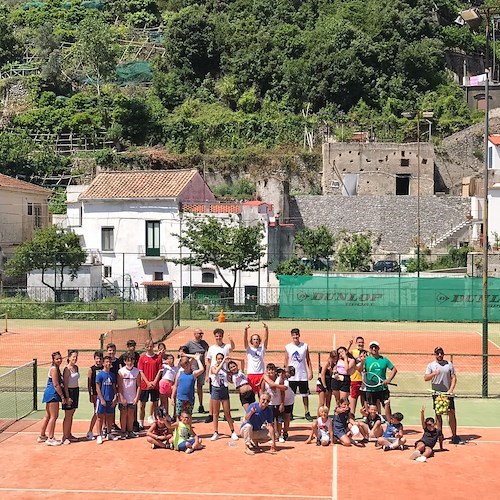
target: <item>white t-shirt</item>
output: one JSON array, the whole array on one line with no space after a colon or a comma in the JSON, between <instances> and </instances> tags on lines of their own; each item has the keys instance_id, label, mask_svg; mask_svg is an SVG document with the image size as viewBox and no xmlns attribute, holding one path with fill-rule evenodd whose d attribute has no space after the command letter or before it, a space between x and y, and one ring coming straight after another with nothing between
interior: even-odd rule
<instances>
[{"instance_id":1,"label":"white t-shirt","mask_svg":"<svg viewBox=\"0 0 500 500\"><path fill-rule=\"evenodd\" d=\"M123 380L123 396L128 404L132 404L136 396L137 390L137 379L140 372L138 368L134 367L130 370L126 367L122 367L118 372Z\"/></svg>"},{"instance_id":2,"label":"white t-shirt","mask_svg":"<svg viewBox=\"0 0 500 500\"><path fill-rule=\"evenodd\" d=\"M295 367L295 375L289 378L290 381L308 381L307 364L306 355L308 351L308 344L301 342L297 345L292 342L292 343L287 344L285 348L288 356L288 365Z\"/></svg>"},{"instance_id":3,"label":"white t-shirt","mask_svg":"<svg viewBox=\"0 0 500 500\"><path fill-rule=\"evenodd\" d=\"M287 386L284 397L284 404L285 406L289 406L294 404L295 394L290 388L289 385L289 380L285 379L283 382L284 385Z\"/></svg>"},{"instance_id":4,"label":"white t-shirt","mask_svg":"<svg viewBox=\"0 0 500 500\"><path fill-rule=\"evenodd\" d=\"M209 360L211 364L215 363L216 358L217 354L221 353L226 357L230 353L232 349L230 344L224 344L221 346L215 344L210 346L207 352L206 358ZM227 364L225 363L224 369L227 369Z\"/></svg>"},{"instance_id":5,"label":"white t-shirt","mask_svg":"<svg viewBox=\"0 0 500 500\"><path fill-rule=\"evenodd\" d=\"M210 374L210 378L212 386L215 387L227 387L228 385L227 373L224 369L220 369L216 374Z\"/></svg>"},{"instance_id":6,"label":"white t-shirt","mask_svg":"<svg viewBox=\"0 0 500 500\"><path fill-rule=\"evenodd\" d=\"M437 361L433 361L427 365L425 374L428 375L432 373L437 369L440 373L432 379L432 389L436 391L443 392L447 392L451 385L451 379L455 372L453 365L450 361L443 360L442 364L438 363Z\"/></svg>"},{"instance_id":7,"label":"white t-shirt","mask_svg":"<svg viewBox=\"0 0 500 500\"><path fill-rule=\"evenodd\" d=\"M232 377L232 383L236 386L234 387L238 388L243 385L248 384L249 384L247 376L240 370L239 370L237 374L233 374Z\"/></svg>"},{"instance_id":8,"label":"white t-shirt","mask_svg":"<svg viewBox=\"0 0 500 500\"><path fill-rule=\"evenodd\" d=\"M175 381L175 377L177 373L179 370L179 366L177 366L163 365L163 372L162 379L167 380L173 383Z\"/></svg>"},{"instance_id":9,"label":"white t-shirt","mask_svg":"<svg viewBox=\"0 0 500 500\"><path fill-rule=\"evenodd\" d=\"M265 392L269 393L271 397L270 405L280 405L281 403L281 392L280 390L275 388L271 388L269 384L265 381Z\"/></svg>"},{"instance_id":10,"label":"white t-shirt","mask_svg":"<svg viewBox=\"0 0 500 500\"><path fill-rule=\"evenodd\" d=\"M264 374L264 364L265 346L259 346L258 348L250 347L250 346L246 348L247 366L247 374Z\"/></svg>"}]
</instances>

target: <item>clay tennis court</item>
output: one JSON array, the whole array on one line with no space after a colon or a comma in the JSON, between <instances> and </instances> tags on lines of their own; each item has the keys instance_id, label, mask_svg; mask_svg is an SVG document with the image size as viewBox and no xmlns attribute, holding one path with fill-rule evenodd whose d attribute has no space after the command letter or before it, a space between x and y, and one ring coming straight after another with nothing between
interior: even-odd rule
<instances>
[{"instance_id":1,"label":"clay tennis court","mask_svg":"<svg viewBox=\"0 0 500 500\"><path fill-rule=\"evenodd\" d=\"M195 431L204 438L206 448L190 455L173 451L151 449L143 438L125 441L107 442L100 446L86 441L53 448L35 442L41 423L35 422L27 428L25 422L17 424L22 430L0 444L0 495L4 498L20 499L89 498L105 493L107 499L146 499L165 495L173 499L185 497L231 499L312 499L352 500L369 495L381 499L427 499L432 495L453 499L467 499L495 494L498 487L497 469L500 458L500 429L461 429L463 438L471 439L468 444L460 446L445 444L446 451L437 453L426 464L408 460L412 450L383 452L370 443L365 448L332 446L326 448L303 444L309 427L304 424L294 424L288 442L279 445L275 455L266 452L250 456L244 454L241 440L231 447L228 438L210 442L211 426L207 424L195 424ZM405 430L410 445L421 435L420 428L410 427ZM86 431L87 422L75 422L75 429L82 437Z\"/></svg>"},{"instance_id":2,"label":"clay tennis court","mask_svg":"<svg viewBox=\"0 0 500 500\"><path fill-rule=\"evenodd\" d=\"M357 499L366 495L374 495L379 499L428 499L430 495L443 495L452 499L468 499L497 489L497 470L500 457L500 428L473 428L460 425L466 409L462 399L459 415L459 432L468 442L461 446L445 444L447 451L438 453L425 464L408 460L411 450L385 452L375 449L371 442L363 448L346 448L336 445L325 448L304 444L310 428L310 423L299 420L293 421L289 441L278 445L278 452L273 456L264 445L265 453L249 456L244 454L242 440L231 446L227 437L214 442L208 440L213 433L211 424L195 423L194 429L204 440L205 448L191 455L165 450L151 450L144 439L108 442L98 447L95 442L82 441L69 446L51 447L36 443L41 423L25 419L13 425L0 435L0 495L4 498L84 498L106 493L106 498L115 499L129 498L140 499L160 496L232 499ZM323 322L270 322L270 360L282 364L283 346L289 341L290 328L300 326L303 340L309 343L311 350L327 353L333 346L345 345L353 336L362 335L367 340L378 339L384 351L395 353L391 358L403 373L406 368L420 376L436 345L443 345L448 353L480 354L482 341L478 325L428 325L418 324ZM110 322L91 322L15 320L9 322L9 332L0 337L0 366L14 366L36 357L41 364L49 365L51 351L73 348L94 350L99 346L99 335L109 329ZM166 340L167 349L174 351L192 336L192 328L203 327L206 340L211 344L211 331L220 325L235 340L237 350L243 349L243 329L246 323L193 322ZM404 425L409 446L422 434L419 426ZM83 439L88 427L88 419L74 423L74 433ZM91 363L91 353L82 352L78 361L83 373ZM468 358L467 368L480 373L480 358ZM498 400L493 402L491 425L498 425ZM500 354L498 343L491 341L490 354ZM497 358L491 358L490 365L492 371L498 372ZM492 324L492 339L498 339L497 326ZM252 323L252 330L261 331L261 323ZM61 436L61 419L56 427L56 436ZM312 395L311 408L316 409L317 397ZM407 422L416 423L415 416L408 415ZM417 353L405 367L410 352ZM221 432L226 432L227 423L221 422ZM312 363L317 374L315 353ZM130 322L123 322L123 327L131 326ZM445 427L445 436L449 437L449 429Z\"/></svg>"}]
</instances>

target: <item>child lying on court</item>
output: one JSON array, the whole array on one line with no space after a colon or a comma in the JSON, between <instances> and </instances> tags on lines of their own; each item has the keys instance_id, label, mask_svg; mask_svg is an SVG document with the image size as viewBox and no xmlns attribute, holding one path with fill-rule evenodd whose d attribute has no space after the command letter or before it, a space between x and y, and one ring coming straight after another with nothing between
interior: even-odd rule
<instances>
[{"instance_id":1,"label":"child lying on court","mask_svg":"<svg viewBox=\"0 0 500 500\"><path fill-rule=\"evenodd\" d=\"M403 436L403 428L402 421L404 417L402 413L398 412L392 414L391 412L389 399L385 403L385 412L387 423L387 425L383 435L377 439L377 445L386 451L397 449L404 450L404 446L407 440Z\"/></svg>"},{"instance_id":2,"label":"child lying on court","mask_svg":"<svg viewBox=\"0 0 500 500\"><path fill-rule=\"evenodd\" d=\"M443 450L443 435L441 429L438 428L433 417L424 418L425 408L422 406L421 413L421 421L424 433L421 438L415 442L415 451L410 455L410 459L420 462L426 462L428 458L432 457L434 453L433 449L439 439L440 450Z\"/></svg>"}]
</instances>

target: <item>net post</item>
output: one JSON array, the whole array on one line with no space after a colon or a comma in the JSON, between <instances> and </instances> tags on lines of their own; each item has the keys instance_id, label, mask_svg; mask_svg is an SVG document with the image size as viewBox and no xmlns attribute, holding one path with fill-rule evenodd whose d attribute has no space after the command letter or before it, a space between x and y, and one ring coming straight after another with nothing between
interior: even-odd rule
<instances>
[{"instance_id":1,"label":"net post","mask_svg":"<svg viewBox=\"0 0 500 500\"><path fill-rule=\"evenodd\" d=\"M104 349L104 341L106 334L102 332L99 338L100 344L100 350L103 351Z\"/></svg>"},{"instance_id":2,"label":"net post","mask_svg":"<svg viewBox=\"0 0 500 500\"><path fill-rule=\"evenodd\" d=\"M33 361L33 410L36 411L38 410L38 402L37 391L38 383L37 378L38 380L37 373L37 358L34 358Z\"/></svg>"},{"instance_id":3,"label":"net post","mask_svg":"<svg viewBox=\"0 0 500 500\"><path fill-rule=\"evenodd\" d=\"M5 333L9 332L8 331L8 314L6 311L5 316Z\"/></svg>"}]
</instances>

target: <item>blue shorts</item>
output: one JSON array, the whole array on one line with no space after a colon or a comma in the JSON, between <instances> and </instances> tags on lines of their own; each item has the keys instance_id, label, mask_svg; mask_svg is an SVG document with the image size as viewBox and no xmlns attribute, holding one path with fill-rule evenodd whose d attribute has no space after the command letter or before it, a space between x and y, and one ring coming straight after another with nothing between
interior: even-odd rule
<instances>
[{"instance_id":1,"label":"blue shorts","mask_svg":"<svg viewBox=\"0 0 500 500\"><path fill-rule=\"evenodd\" d=\"M178 450L181 451L185 451L187 447L187 443L191 444L192 446L195 442L195 439L189 439L191 440L184 441L178 444Z\"/></svg>"},{"instance_id":2,"label":"blue shorts","mask_svg":"<svg viewBox=\"0 0 500 500\"><path fill-rule=\"evenodd\" d=\"M97 399L96 414L114 414L114 408L111 401L106 401L105 404L102 404L99 398Z\"/></svg>"},{"instance_id":3,"label":"blue shorts","mask_svg":"<svg viewBox=\"0 0 500 500\"><path fill-rule=\"evenodd\" d=\"M214 400L229 400L229 391L228 387L222 386L224 387L218 387L212 386L211 391L211 399Z\"/></svg>"}]
</instances>

